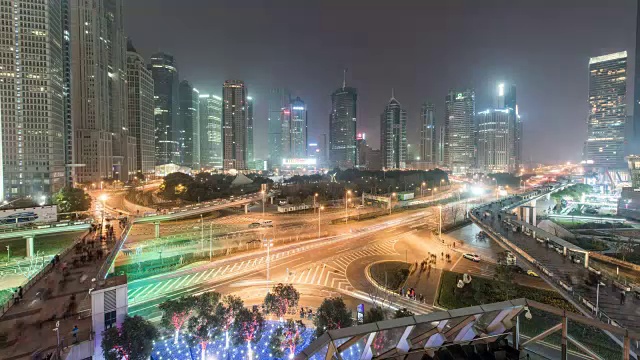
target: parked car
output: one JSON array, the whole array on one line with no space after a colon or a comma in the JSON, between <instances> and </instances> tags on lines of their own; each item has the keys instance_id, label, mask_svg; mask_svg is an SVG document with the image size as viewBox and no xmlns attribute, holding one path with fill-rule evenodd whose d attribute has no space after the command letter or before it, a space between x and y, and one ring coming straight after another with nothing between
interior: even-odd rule
<instances>
[{"instance_id":1,"label":"parked car","mask_svg":"<svg viewBox=\"0 0 640 360\"><path fill-rule=\"evenodd\" d=\"M479 255L471 253L466 253L462 256L466 259L476 262L480 262L480 258Z\"/></svg>"}]
</instances>

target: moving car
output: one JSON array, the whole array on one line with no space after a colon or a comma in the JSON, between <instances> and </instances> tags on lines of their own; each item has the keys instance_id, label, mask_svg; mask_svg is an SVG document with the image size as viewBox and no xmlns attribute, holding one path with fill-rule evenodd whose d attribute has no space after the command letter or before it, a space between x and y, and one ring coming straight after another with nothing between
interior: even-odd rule
<instances>
[{"instance_id":1,"label":"moving car","mask_svg":"<svg viewBox=\"0 0 640 360\"><path fill-rule=\"evenodd\" d=\"M249 226L247 227L252 228L258 228L262 225L260 223L256 222L249 224Z\"/></svg>"},{"instance_id":2,"label":"moving car","mask_svg":"<svg viewBox=\"0 0 640 360\"><path fill-rule=\"evenodd\" d=\"M480 262L480 258L479 255L471 253L466 253L462 256L466 259L476 262Z\"/></svg>"},{"instance_id":3,"label":"moving car","mask_svg":"<svg viewBox=\"0 0 640 360\"><path fill-rule=\"evenodd\" d=\"M534 277L539 277L537 273L531 270L528 270L527 273L527 275Z\"/></svg>"}]
</instances>

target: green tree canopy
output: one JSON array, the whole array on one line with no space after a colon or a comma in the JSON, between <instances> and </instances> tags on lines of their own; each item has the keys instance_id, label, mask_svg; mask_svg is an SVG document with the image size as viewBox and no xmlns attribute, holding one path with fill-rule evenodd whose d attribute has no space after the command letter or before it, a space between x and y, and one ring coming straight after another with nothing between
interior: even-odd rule
<instances>
[{"instance_id":1,"label":"green tree canopy","mask_svg":"<svg viewBox=\"0 0 640 360\"><path fill-rule=\"evenodd\" d=\"M196 298L192 296L185 296L175 299L167 300L159 305L159 308L163 313L161 320L161 324L164 328L175 331L175 335L174 342L177 343L180 330L191 315L196 303Z\"/></svg>"},{"instance_id":2,"label":"green tree canopy","mask_svg":"<svg viewBox=\"0 0 640 360\"><path fill-rule=\"evenodd\" d=\"M402 309L397 309L394 314L393 317L395 319L412 316L415 314L405 308L400 308Z\"/></svg>"},{"instance_id":3,"label":"green tree canopy","mask_svg":"<svg viewBox=\"0 0 640 360\"><path fill-rule=\"evenodd\" d=\"M70 187L64 187L54 194L51 201L58 206L58 211L61 213L75 212L82 211L87 211L91 205L91 198L83 189Z\"/></svg>"},{"instance_id":4,"label":"green tree canopy","mask_svg":"<svg viewBox=\"0 0 640 360\"><path fill-rule=\"evenodd\" d=\"M145 360L149 358L153 349L153 341L159 337L157 329L147 320L139 316L129 317L128 315L120 327L113 327L104 331L101 344L103 351L103 355L106 360L120 360L124 359L133 360Z\"/></svg>"},{"instance_id":5,"label":"green tree canopy","mask_svg":"<svg viewBox=\"0 0 640 360\"><path fill-rule=\"evenodd\" d=\"M252 343L257 343L260 339L264 330L264 324L265 322L262 314L256 311L251 311L246 308L242 308L235 317L232 329L232 337L234 345L246 344L247 342Z\"/></svg>"},{"instance_id":6,"label":"green tree canopy","mask_svg":"<svg viewBox=\"0 0 640 360\"><path fill-rule=\"evenodd\" d=\"M325 331L352 326L352 312L348 310L344 301L341 297L325 298L317 311L316 316L314 319L314 324L316 327L316 334L319 338Z\"/></svg>"},{"instance_id":7,"label":"green tree canopy","mask_svg":"<svg viewBox=\"0 0 640 360\"><path fill-rule=\"evenodd\" d=\"M276 358L285 358L286 353L295 354L296 347L302 343L302 335L305 331L306 327L303 322L299 320L295 321L289 318L284 324L276 329L271 337L269 344L269 347L271 355Z\"/></svg>"},{"instance_id":8,"label":"green tree canopy","mask_svg":"<svg viewBox=\"0 0 640 360\"><path fill-rule=\"evenodd\" d=\"M265 296L264 303L266 310L275 314L280 317L287 313L288 309L292 307L296 307L298 304L300 296L299 292L290 284L279 283L272 288L272 290Z\"/></svg>"},{"instance_id":9,"label":"green tree canopy","mask_svg":"<svg viewBox=\"0 0 640 360\"><path fill-rule=\"evenodd\" d=\"M385 320L386 316L385 312L382 308L375 306L368 309L364 316L364 323L371 323Z\"/></svg>"}]
</instances>

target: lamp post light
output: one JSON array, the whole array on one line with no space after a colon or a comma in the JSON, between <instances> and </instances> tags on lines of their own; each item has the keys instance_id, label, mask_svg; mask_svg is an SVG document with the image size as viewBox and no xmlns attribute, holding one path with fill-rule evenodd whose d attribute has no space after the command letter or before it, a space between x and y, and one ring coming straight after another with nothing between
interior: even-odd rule
<instances>
[{"instance_id":1,"label":"lamp post light","mask_svg":"<svg viewBox=\"0 0 640 360\"><path fill-rule=\"evenodd\" d=\"M424 197L424 186L426 186L426 184L427 183L423 182L421 184L420 190L421 188L421 197Z\"/></svg>"},{"instance_id":2,"label":"lamp post light","mask_svg":"<svg viewBox=\"0 0 640 360\"><path fill-rule=\"evenodd\" d=\"M204 227L203 214L200 214L201 230L201 251L205 252L204 251Z\"/></svg>"},{"instance_id":3,"label":"lamp post light","mask_svg":"<svg viewBox=\"0 0 640 360\"><path fill-rule=\"evenodd\" d=\"M98 198L102 203L102 214L101 225L104 230L105 209L105 203L108 198L109 197L105 194L101 194Z\"/></svg>"},{"instance_id":4,"label":"lamp post light","mask_svg":"<svg viewBox=\"0 0 640 360\"><path fill-rule=\"evenodd\" d=\"M266 270L266 280L269 281L270 279L270 249L273 245L273 239L265 239L267 238L263 239L264 246L266 246L267 250L267 254L266 265L267 269Z\"/></svg>"},{"instance_id":5,"label":"lamp post light","mask_svg":"<svg viewBox=\"0 0 640 360\"><path fill-rule=\"evenodd\" d=\"M316 211L316 200L319 194L317 193L314 194L313 202L314 214Z\"/></svg>"},{"instance_id":6,"label":"lamp post light","mask_svg":"<svg viewBox=\"0 0 640 360\"><path fill-rule=\"evenodd\" d=\"M442 229L442 205L440 205L438 206L439 212L439 230L438 232L439 240L442 241L441 235Z\"/></svg>"},{"instance_id":7,"label":"lamp post light","mask_svg":"<svg viewBox=\"0 0 640 360\"><path fill-rule=\"evenodd\" d=\"M595 313L596 317L598 317L599 307L599 290L600 286L604 286L605 284L599 281L598 280L597 287L596 302Z\"/></svg>"},{"instance_id":8,"label":"lamp post light","mask_svg":"<svg viewBox=\"0 0 640 360\"><path fill-rule=\"evenodd\" d=\"M394 191L391 195L390 199L389 200L389 214L393 213L392 212L393 204L393 200L396 196L397 195Z\"/></svg>"},{"instance_id":9,"label":"lamp post light","mask_svg":"<svg viewBox=\"0 0 640 360\"><path fill-rule=\"evenodd\" d=\"M348 199L351 193L351 190L347 190L345 193L345 224L349 223L348 222Z\"/></svg>"},{"instance_id":10,"label":"lamp post light","mask_svg":"<svg viewBox=\"0 0 640 360\"><path fill-rule=\"evenodd\" d=\"M261 191L262 197L262 218L264 221L265 207L265 191L263 190Z\"/></svg>"},{"instance_id":11,"label":"lamp post light","mask_svg":"<svg viewBox=\"0 0 640 360\"><path fill-rule=\"evenodd\" d=\"M209 241L210 239L209 254L209 260L212 261L212 235L213 221L211 221L210 224L210 234Z\"/></svg>"},{"instance_id":12,"label":"lamp post light","mask_svg":"<svg viewBox=\"0 0 640 360\"><path fill-rule=\"evenodd\" d=\"M318 238L320 238L321 234L321 216L320 214L323 209L324 211L324 206L320 206L318 209Z\"/></svg>"}]
</instances>

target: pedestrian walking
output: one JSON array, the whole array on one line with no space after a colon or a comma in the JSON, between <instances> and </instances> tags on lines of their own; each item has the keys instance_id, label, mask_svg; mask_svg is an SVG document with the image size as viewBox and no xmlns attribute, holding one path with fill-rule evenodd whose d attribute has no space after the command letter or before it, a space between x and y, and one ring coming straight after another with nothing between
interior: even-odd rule
<instances>
[{"instance_id":1,"label":"pedestrian walking","mask_svg":"<svg viewBox=\"0 0 640 360\"><path fill-rule=\"evenodd\" d=\"M22 300L23 298L23 290L21 286L19 286L18 290L18 294L19 300Z\"/></svg>"}]
</instances>

